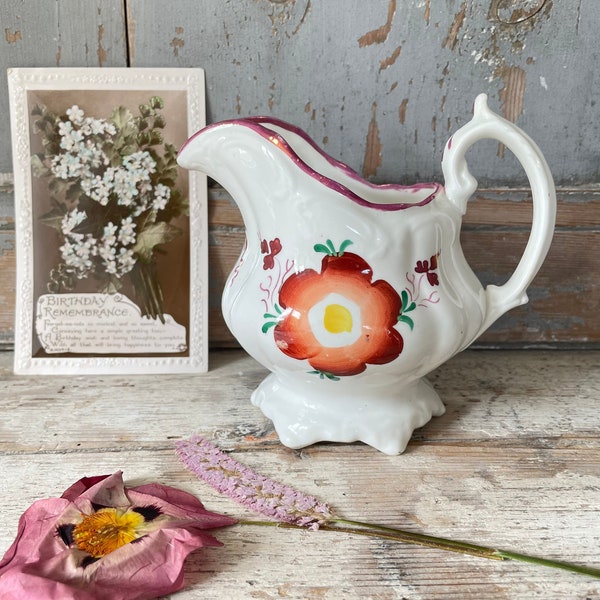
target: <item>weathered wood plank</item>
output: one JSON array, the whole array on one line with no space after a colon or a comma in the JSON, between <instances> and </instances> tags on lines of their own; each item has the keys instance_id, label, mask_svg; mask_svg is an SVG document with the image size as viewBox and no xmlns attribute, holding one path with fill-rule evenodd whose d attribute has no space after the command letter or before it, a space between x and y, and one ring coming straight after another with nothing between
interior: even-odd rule
<instances>
[{"instance_id":1,"label":"weathered wood plank","mask_svg":"<svg viewBox=\"0 0 600 600\"><path fill-rule=\"evenodd\" d=\"M122 0L62 0L58 2L16 2L12 0L0 0L0 20L4 34L0 38L0 69L4 74L9 67L70 67L127 66L127 51ZM7 80L3 77L0 88L0 174L10 172L12 168Z\"/></svg>"},{"instance_id":2,"label":"weathered wood plank","mask_svg":"<svg viewBox=\"0 0 600 600\"><path fill-rule=\"evenodd\" d=\"M298 452L280 446L264 418L248 401L249 392L266 371L238 350L214 353L210 372L204 375L137 377L28 377L11 375L11 353L0 353L0 410L4 416L0 426L0 456L3 472L3 517L0 521L0 554L15 536L18 515L37 498L58 495L78 477L122 470L132 485L154 480L180 487L200 496L208 508L241 517L252 515L196 479L175 458L173 440L197 432L213 439L250 467L328 501L338 514L410 529L599 567L600 531L596 525L600 496L599 425L596 407L600 383L598 352L465 352L438 369L432 379L447 404L448 412L418 431L404 456L387 457L361 444L319 444ZM191 557L186 568L188 589L177 598L260 598L283 597L295 599L390 598L477 600L484 598L600 599L600 587L596 580L533 566L483 560L403 545L323 532L299 532L266 528L236 527L216 533L225 547L200 551Z\"/></svg>"},{"instance_id":3,"label":"weathered wood plank","mask_svg":"<svg viewBox=\"0 0 600 600\"><path fill-rule=\"evenodd\" d=\"M250 394L268 372L240 350L212 352L209 373L195 376L166 375L156 376L87 376L33 377L12 375L11 353L0 353L0 379L5 390L2 403L4 417L0 426L0 452L11 453L94 451L118 442L122 448L156 450L170 446L172 438L198 431L242 450L279 445L271 423L249 402ZM592 351L570 352L496 352L468 351L457 356L434 372L430 378L439 392L448 409L445 415L432 421L415 436L414 449L424 444L453 445L460 443L461 447L597 448L600 417L596 409L600 383L600 353ZM127 397L127 402L115 403L113 399ZM99 413L106 417L101 422L97 420Z\"/></svg>"},{"instance_id":4,"label":"weathered wood plank","mask_svg":"<svg viewBox=\"0 0 600 600\"><path fill-rule=\"evenodd\" d=\"M596 526L599 482L598 473L581 467L585 454L547 451L542 458L538 452L520 449L505 459L487 452L423 453L416 457L403 456L394 462L369 458L358 447L327 454L283 455L277 452L246 452L233 455L263 473L289 483L330 503L343 515L474 542L489 542L497 546L598 567L599 536ZM476 600L495 598L510 600L540 597L549 600L599 600L599 582L582 576L511 562L488 561L416 547L325 532L295 531L253 527L235 527L214 533L225 545L221 548L207 548L193 554L186 564L186 589L172 599L235 598L287 598L299 600L336 600L345 598ZM219 496L183 469L171 451L121 450L115 452L3 456L3 516L0 526L0 553L6 549L15 535L18 516L37 498L58 495L79 477L124 469L125 480L132 485L155 481L179 487L199 496L207 508L235 516L251 516L228 499ZM554 468L544 472L547 462Z\"/></svg>"},{"instance_id":5,"label":"weathered wood plank","mask_svg":"<svg viewBox=\"0 0 600 600\"><path fill-rule=\"evenodd\" d=\"M600 191L559 190L559 197L556 232L550 252L545 263L529 291L530 303L512 310L496 322L478 341L479 345L495 346L505 344L558 344L565 343L600 344L600 293L596 284L600 277L600 254L586 250L596 247L600 234ZM531 202L526 202L528 191L482 190L470 204L465 219L461 238L464 251L469 263L484 285L503 283L514 270L527 241L531 220ZM211 206L212 242L210 263L213 269L211 300L211 340L214 345L224 346L236 343L224 325L219 311L220 291L216 294L214 287L222 289L224 282L220 275L227 276L234 265L244 240L243 223L230 198L218 188L212 190Z\"/></svg>"},{"instance_id":6,"label":"weathered wood plank","mask_svg":"<svg viewBox=\"0 0 600 600\"><path fill-rule=\"evenodd\" d=\"M511 311L497 322L477 343L490 346L541 344L553 345L568 344L600 344L600 291L596 284L600 277L600 255L589 250L597 246L600 233L600 192L595 189L559 189L559 198L556 234L548 258L530 290L530 303ZM472 267L484 284L501 283L511 274L525 245L531 218L531 201L527 202L527 191L481 190L470 204L465 218L462 236L465 253ZM230 197L221 187L210 189L209 212L209 298L210 342L213 347L233 347L236 343L223 321L220 309L220 298L226 280L236 261L244 241L244 227L239 211ZM9 348L13 338L14 293L14 222L11 214L5 217L0 230L2 245L0 276L0 343Z\"/></svg>"},{"instance_id":7,"label":"weathered wood plank","mask_svg":"<svg viewBox=\"0 0 600 600\"><path fill-rule=\"evenodd\" d=\"M0 348L5 347L11 347L14 341L14 323L16 292L15 288L16 274L16 263L14 243L14 232L6 232L0 230Z\"/></svg>"},{"instance_id":8,"label":"weathered wood plank","mask_svg":"<svg viewBox=\"0 0 600 600\"><path fill-rule=\"evenodd\" d=\"M559 184L598 182L600 178L595 152L599 129L598 106L589 100L598 95L598 80L592 74L599 51L595 39L597 19L592 2L538 0L543 8L512 23L503 3L451 0L443 4L427 2L405 3L389 0L371 8L358 0L318 3L302 0L279 2L265 0L244 4L205 0L200 11L195 0L179 0L165 11L161 0L66 1L36 5L1 0L0 11L4 32L0 66L125 66L129 54L132 66L202 66L207 70L209 121L250 113L275 114L304 128L334 155L379 181L440 180L439 158L449 133L469 118L473 98L481 91L489 93L493 106L511 120L519 122L542 147ZM508 153L498 159L497 144L490 143L486 152L480 149L470 157L473 169L483 183L498 185L524 180L523 171ZM0 85L0 135L9 140L6 82ZM0 156L0 174L10 171L10 148L6 143Z\"/></svg>"},{"instance_id":9,"label":"weathered wood plank","mask_svg":"<svg viewBox=\"0 0 600 600\"><path fill-rule=\"evenodd\" d=\"M571 233L557 236L552 253L561 275L554 279L548 265L536 281L531 304L507 315L480 342L489 345L515 344L598 343L598 266L594 256L582 260L577 248L595 247L600 218L599 163L595 160L600 121L600 105L588 100L598 95L600 83L591 70L600 53L595 34L596 15L591 3L577 0L528 2L526 11L503 2L463 1L402 3L391 0L369 7L358 1L321 3L299 0L280 2L262 0L244 5L207 0L200 11L194 0L179 0L166 11L161 0L68 1L16 8L11 0L0 0L0 16L5 26L4 52L0 54L0 66L114 66L118 65L183 67L200 65L206 68L208 115L210 121L261 112L286 119L305 129L325 150L376 181L411 182L441 178L440 156L448 135L469 118L472 99L478 91L486 91L494 108L523 127L542 147L561 190L558 225ZM467 156L473 172L483 184L514 188L480 193L466 215L464 231L465 247L479 276L489 282L507 274L531 215L526 191L513 189L524 182L521 167L495 143L485 142ZM239 213L226 197L218 192L211 202L211 345L228 346L235 343L221 319L219 307L222 287L242 244ZM12 337L13 273L12 198L0 202L3 240L0 275L0 346L9 348ZM0 83L0 130L6 143L0 147L0 183L9 177L10 160L6 87Z\"/></svg>"},{"instance_id":10,"label":"weathered wood plank","mask_svg":"<svg viewBox=\"0 0 600 600\"><path fill-rule=\"evenodd\" d=\"M375 4L354 0L315 2L304 0L240 3L205 0L200 11L195 0L180 0L165 11L162 0L127 0L133 66L201 66L207 70L208 122L251 114L274 114L303 128L330 153L376 181L410 182L441 179L440 158L449 133L469 118L475 95L486 91L495 110L522 126L543 150L560 185L600 181L600 168L596 157L600 126L600 107L591 101L600 91L593 69L600 55L596 39L598 17L594 2L580 0L513 2L448 0L444 2L387 0ZM475 175L489 187L524 181L524 173L516 161L496 143L482 144L468 156Z\"/></svg>"}]
</instances>

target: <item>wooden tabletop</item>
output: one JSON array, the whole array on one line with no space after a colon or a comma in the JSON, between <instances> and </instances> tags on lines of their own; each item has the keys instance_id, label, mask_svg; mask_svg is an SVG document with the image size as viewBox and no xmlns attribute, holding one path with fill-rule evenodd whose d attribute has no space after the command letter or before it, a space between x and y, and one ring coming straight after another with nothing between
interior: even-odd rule
<instances>
[{"instance_id":1,"label":"wooden tabletop","mask_svg":"<svg viewBox=\"0 0 600 600\"><path fill-rule=\"evenodd\" d=\"M200 497L207 508L239 517L252 515L199 480L182 466L174 451L174 441L198 432L255 470L314 495L333 506L343 516L600 568L600 352L468 351L449 361L430 376L448 411L417 431L403 456L386 456L362 444L321 444L297 451L282 447L268 420L249 402L250 393L267 372L240 350L211 352L209 373L203 375L119 376L14 376L11 353L0 353L0 449L3 507L0 522L0 556L15 537L19 515L36 499L58 495L80 477L123 470L126 483L133 485L154 481L182 488ZM493 561L393 542L329 532L236 526L216 532L224 547L200 549L186 562L186 588L176 599L260 598L333 599L345 598L404 599L600 599L600 581L585 576L510 561Z\"/></svg>"}]
</instances>

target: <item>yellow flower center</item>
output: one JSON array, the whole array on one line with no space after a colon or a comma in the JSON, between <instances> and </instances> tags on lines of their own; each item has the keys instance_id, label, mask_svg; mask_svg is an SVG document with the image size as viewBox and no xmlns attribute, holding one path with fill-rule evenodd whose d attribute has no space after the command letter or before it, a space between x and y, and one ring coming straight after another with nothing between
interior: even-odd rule
<instances>
[{"instance_id":1,"label":"yellow flower center","mask_svg":"<svg viewBox=\"0 0 600 600\"><path fill-rule=\"evenodd\" d=\"M82 522L77 525L73 532L73 538L78 548L88 553L95 558L100 558L122 546L133 541L141 536L137 529L144 523L144 517L139 513L132 511L123 512L112 508L104 508L92 514L85 516Z\"/></svg>"},{"instance_id":2,"label":"yellow flower center","mask_svg":"<svg viewBox=\"0 0 600 600\"><path fill-rule=\"evenodd\" d=\"M350 311L345 306L338 304L330 304L325 307L323 321L324 327L328 332L333 333L351 332L353 324L352 315Z\"/></svg>"}]
</instances>

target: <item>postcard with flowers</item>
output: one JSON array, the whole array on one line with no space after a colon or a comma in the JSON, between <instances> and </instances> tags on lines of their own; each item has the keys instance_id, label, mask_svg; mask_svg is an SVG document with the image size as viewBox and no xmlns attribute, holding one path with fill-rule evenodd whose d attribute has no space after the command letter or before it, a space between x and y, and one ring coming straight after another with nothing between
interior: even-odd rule
<instances>
[{"instance_id":1,"label":"postcard with flowers","mask_svg":"<svg viewBox=\"0 0 600 600\"><path fill-rule=\"evenodd\" d=\"M204 74L203 69L66 68L9 69L17 244L17 291L15 337L15 371L20 374L201 372L207 370L207 222L206 177L177 167L176 154L187 138L205 124Z\"/></svg>"}]
</instances>

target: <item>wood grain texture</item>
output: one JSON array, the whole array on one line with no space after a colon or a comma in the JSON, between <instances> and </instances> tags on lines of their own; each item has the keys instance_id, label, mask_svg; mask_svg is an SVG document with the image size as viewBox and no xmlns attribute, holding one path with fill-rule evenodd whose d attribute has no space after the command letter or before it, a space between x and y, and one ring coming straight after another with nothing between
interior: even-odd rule
<instances>
[{"instance_id":1,"label":"wood grain texture","mask_svg":"<svg viewBox=\"0 0 600 600\"><path fill-rule=\"evenodd\" d=\"M600 190L571 188L558 191L559 198L556 233L547 260L529 290L530 303L512 310L500 319L475 343L479 346L495 347L543 345L557 348L565 344L591 347L600 344L600 289L597 284L600 279L600 254L594 251L600 240ZM463 224L462 243L467 259L484 285L501 283L509 277L517 263L526 244L531 218L531 202L527 190L479 190L470 204ZM222 290L243 246L245 236L243 223L239 211L231 198L221 187L211 187L209 195L209 336L211 347L235 347L237 343L224 323L220 308ZM14 223L10 215L0 231L0 346L8 348L12 346L15 295L14 278L15 263L14 242Z\"/></svg>"},{"instance_id":2,"label":"wood grain texture","mask_svg":"<svg viewBox=\"0 0 600 600\"><path fill-rule=\"evenodd\" d=\"M594 0L515 2L472 0L401 2L385 0L373 5L356 0L336 0L331 2L258 0L248 3L178 0L165 9L162 0L68 0L35 6L13 0L0 0L0 19L4 27L0 66L81 66L202 67L206 69L208 121L263 113L284 119L304 129L327 152L376 182L410 183L442 179L440 157L448 136L470 118L473 98L480 92L488 92L491 107L522 127L539 144L560 187L559 228L549 258L531 290L531 303L502 318L479 342L485 346L585 344L600 344L599 290L600 260L596 251L600 221L600 164L597 141L600 137L600 80L594 71L600 57L597 33L599 15ZM473 173L488 191L479 193L466 216L463 234L465 250L477 274L485 283L502 281L511 271L525 240L531 214L523 171L512 155L493 141L485 141L466 155ZM210 333L213 348L235 344L220 315L220 292L244 241L238 210L226 195L215 189L210 206ZM0 82L0 228L0 347L10 347L13 333L14 278L13 195L2 182L10 180L10 144L6 82Z\"/></svg>"},{"instance_id":3,"label":"wood grain texture","mask_svg":"<svg viewBox=\"0 0 600 600\"><path fill-rule=\"evenodd\" d=\"M600 54L596 38L599 17L594 0L514 2L448 0L444 2L382 0L374 5L355 0L320 2L304 0L237 2L178 0L165 9L163 0L67 0L36 5L10 0L0 0L0 17L4 31L0 66L86 66L205 67L207 75L207 101L209 122L246 114L268 114L289 120L307 131L333 155L380 182L410 182L441 179L439 159L449 133L469 119L474 98L479 92L489 93L491 106L524 128L542 148L559 185L592 183L600 181L597 141L600 135L599 81L594 70ZM473 171L487 187L524 182L524 173L509 153L499 159L497 143L490 143L486 153L479 149L470 156ZM0 82L0 133L7 141L9 133L6 82ZM0 173L10 172L10 146L4 143L0 155ZM377 147L368 144L374 130L380 131Z\"/></svg>"},{"instance_id":4,"label":"wood grain texture","mask_svg":"<svg viewBox=\"0 0 600 600\"><path fill-rule=\"evenodd\" d=\"M15 0L0 0L0 21L4 35L0 36L0 69L4 74L9 67L104 67L127 66L127 49L122 6L122 0L62 0L58 2L39 2L33 3ZM12 169L9 110L7 80L3 75L0 87L0 173L9 173Z\"/></svg>"},{"instance_id":5,"label":"wood grain texture","mask_svg":"<svg viewBox=\"0 0 600 600\"><path fill-rule=\"evenodd\" d=\"M600 91L594 69L600 50L595 41L599 18L594 0L541 0L534 2L491 2L487 0L448 0L444 2L400 2L384 0L374 4L353 0L325 2L260 0L249 3L204 1L200 10L194 0L180 0L167 12L159 0L127 0L133 66L202 66L207 70L208 122L252 114L267 114L283 118L303 128L331 154L376 181L409 183L441 179L440 158L449 133L469 119L475 95L488 92L492 108L522 126L541 147L560 186L600 181L597 141L600 134L600 105L594 102ZM468 157L475 175L488 187L526 181L522 170L509 153L499 152L498 144L490 143L484 151L482 145Z\"/></svg>"},{"instance_id":6,"label":"wood grain texture","mask_svg":"<svg viewBox=\"0 0 600 600\"><path fill-rule=\"evenodd\" d=\"M564 344L582 344L591 345L600 343L600 290L597 283L600 279L600 255L593 250L600 241L600 191L575 189L559 190L556 232L549 255L529 290L530 303L514 309L499 319L476 343L480 346L524 345L541 344L553 346ZM471 266L484 285L504 283L518 263L528 238L532 212L528 190L478 190L471 202L464 220L461 238L464 251ZM212 188L210 201L211 245L209 250L212 288L210 301L211 315L211 340L214 346L232 346L235 341L224 324L220 312L220 297L225 277L232 270L244 240L243 222L230 197L221 188Z\"/></svg>"},{"instance_id":7,"label":"wood grain texture","mask_svg":"<svg viewBox=\"0 0 600 600\"><path fill-rule=\"evenodd\" d=\"M130 485L155 480L185 489L201 497L207 508L238 516L251 516L228 499L218 495L183 468L173 452L173 441L196 432L204 435L256 470L295 486L328 502L342 515L500 547L599 567L600 445L597 399L600 388L599 352L465 352L438 369L430 378L447 406L446 414L417 431L404 456L387 457L361 444L319 444L297 452L281 446L269 422L248 402L250 392L267 372L240 351L213 352L210 372L198 376L18 377L11 374L11 353L0 353L0 412L0 458L3 470L3 514L0 523L0 552L7 548L15 534L18 515L37 498L56 495L81 476L123 470ZM479 600L483 598L565 600L600 600L599 582L585 577L516 563L488 561L398 544L327 533L236 527L217 532L225 547L196 552L187 563L187 589L176 598L290 598L294 599L387 598Z\"/></svg>"}]
</instances>

